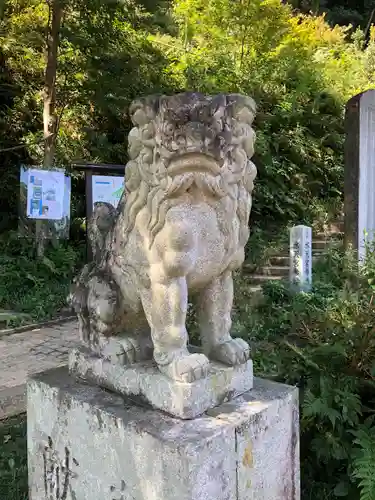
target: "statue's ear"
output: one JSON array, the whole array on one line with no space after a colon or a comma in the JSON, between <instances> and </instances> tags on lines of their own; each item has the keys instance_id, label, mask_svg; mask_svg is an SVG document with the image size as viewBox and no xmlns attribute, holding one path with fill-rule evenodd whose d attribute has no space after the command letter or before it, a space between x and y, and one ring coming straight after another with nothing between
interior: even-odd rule
<instances>
[{"instance_id":1,"label":"statue's ear","mask_svg":"<svg viewBox=\"0 0 375 500\"><path fill-rule=\"evenodd\" d=\"M215 96L214 96L212 100L211 107L212 112L213 116L214 116L219 119L223 117L225 112L226 104L227 106L226 96L223 94L219 94Z\"/></svg>"},{"instance_id":2,"label":"statue's ear","mask_svg":"<svg viewBox=\"0 0 375 500\"><path fill-rule=\"evenodd\" d=\"M157 111L159 99L157 96L151 96L149 97L141 98L136 100L132 102L129 108L129 113L132 121L135 126L143 126L150 122L150 121L154 119Z\"/></svg>"},{"instance_id":3,"label":"statue's ear","mask_svg":"<svg viewBox=\"0 0 375 500\"><path fill-rule=\"evenodd\" d=\"M139 126L137 113L140 111L142 112L144 107L144 104L142 99L137 99L132 102L129 108L129 114L133 124L137 126L138 124Z\"/></svg>"},{"instance_id":4,"label":"statue's ear","mask_svg":"<svg viewBox=\"0 0 375 500\"><path fill-rule=\"evenodd\" d=\"M232 108L233 117L241 121L251 125L255 117L256 113L256 104L254 100L250 97L238 94L231 94L227 96L227 105Z\"/></svg>"}]
</instances>

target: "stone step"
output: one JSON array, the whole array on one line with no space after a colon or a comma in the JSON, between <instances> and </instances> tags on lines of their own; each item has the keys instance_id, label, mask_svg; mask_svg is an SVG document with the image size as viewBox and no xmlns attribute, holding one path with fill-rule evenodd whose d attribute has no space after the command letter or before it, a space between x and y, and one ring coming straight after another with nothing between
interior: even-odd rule
<instances>
[{"instance_id":1,"label":"stone step","mask_svg":"<svg viewBox=\"0 0 375 500\"><path fill-rule=\"evenodd\" d=\"M250 274L257 273L255 274L273 275L281 275L279 276L287 275L289 272L290 257L287 255L278 255L270 257L268 266L262 266L257 269L255 265L251 264L243 264L243 270L246 274ZM316 261L324 255L324 252L313 252L313 261Z\"/></svg>"},{"instance_id":2,"label":"stone step","mask_svg":"<svg viewBox=\"0 0 375 500\"><path fill-rule=\"evenodd\" d=\"M289 274L289 267L290 259L289 248L287 247L276 254L269 257L268 261L268 265L256 269L256 264L244 264L243 271L247 274L252 275L252 279L263 276L272 279L273 276L277 279L281 279ZM343 233L338 231L337 232L327 233L320 232L314 234L314 238L312 242L312 252L313 260L315 261L324 255L329 248L334 245L343 238Z\"/></svg>"},{"instance_id":3,"label":"stone step","mask_svg":"<svg viewBox=\"0 0 375 500\"><path fill-rule=\"evenodd\" d=\"M324 252L332 248L336 248L338 247L341 240L337 239L331 239L324 242L321 241L317 242L318 241L313 242L312 248L313 254L317 252Z\"/></svg>"},{"instance_id":4,"label":"stone step","mask_svg":"<svg viewBox=\"0 0 375 500\"><path fill-rule=\"evenodd\" d=\"M284 276L276 276L268 275L270 276L258 274L251 274L253 275L249 275L249 279L250 279L252 284L258 284L260 285L266 283L264 282L273 281L277 281L281 280L285 278Z\"/></svg>"},{"instance_id":5,"label":"stone step","mask_svg":"<svg viewBox=\"0 0 375 500\"><path fill-rule=\"evenodd\" d=\"M344 235L344 232L340 231L336 231L338 232L319 232L314 234L314 239L319 240L325 240L329 241L331 240L335 241L343 239Z\"/></svg>"},{"instance_id":6,"label":"stone step","mask_svg":"<svg viewBox=\"0 0 375 500\"><path fill-rule=\"evenodd\" d=\"M289 275L289 265L282 266L278 265L274 265L270 266L265 266L260 268L256 271L258 275L262 275L270 277L271 276L275 276L284 277Z\"/></svg>"},{"instance_id":7,"label":"stone step","mask_svg":"<svg viewBox=\"0 0 375 500\"><path fill-rule=\"evenodd\" d=\"M344 222L344 218L337 220L329 225L327 228L327 233L330 234L344 233L344 227L345 223Z\"/></svg>"},{"instance_id":8,"label":"stone step","mask_svg":"<svg viewBox=\"0 0 375 500\"><path fill-rule=\"evenodd\" d=\"M281 265L270 265L257 267L252 264L243 264L243 272L247 275L251 275L274 276L287 276L289 273L289 265L280 266ZM289 259L287 263L289 264Z\"/></svg>"},{"instance_id":9,"label":"stone step","mask_svg":"<svg viewBox=\"0 0 375 500\"><path fill-rule=\"evenodd\" d=\"M289 269L290 257L289 252L284 251L279 254L275 255L269 257L267 266L263 266L266 268L271 267L278 267L283 268L288 267ZM256 264L249 264L245 262L242 269L248 273L256 272ZM313 251L313 259L315 260L325 254L323 251L318 251Z\"/></svg>"},{"instance_id":10,"label":"stone step","mask_svg":"<svg viewBox=\"0 0 375 500\"><path fill-rule=\"evenodd\" d=\"M281 255L277 255L270 257L269 261L271 266L289 266L290 261L290 257L291 256L287 255L279 254Z\"/></svg>"},{"instance_id":11,"label":"stone step","mask_svg":"<svg viewBox=\"0 0 375 500\"><path fill-rule=\"evenodd\" d=\"M312 243L312 251L317 250L326 250L330 242L326 240L313 240Z\"/></svg>"},{"instance_id":12,"label":"stone step","mask_svg":"<svg viewBox=\"0 0 375 500\"><path fill-rule=\"evenodd\" d=\"M285 266L287 259L289 263L289 261L290 256L289 251L290 250L282 250L284 251L280 251L277 255L270 256L269 260L272 265L280 265L284 264ZM312 249L312 253L313 257L320 257L324 254L327 249L327 248L323 249Z\"/></svg>"}]
</instances>

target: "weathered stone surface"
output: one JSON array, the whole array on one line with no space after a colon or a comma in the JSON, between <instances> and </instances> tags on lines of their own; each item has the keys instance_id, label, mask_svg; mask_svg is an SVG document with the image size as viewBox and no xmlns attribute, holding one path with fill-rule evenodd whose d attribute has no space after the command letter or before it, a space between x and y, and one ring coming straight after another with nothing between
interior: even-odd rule
<instances>
[{"instance_id":1,"label":"weathered stone surface","mask_svg":"<svg viewBox=\"0 0 375 500\"><path fill-rule=\"evenodd\" d=\"M240 339L233 339L230 334L233 297L232 272L244 262L244 249L249 236L248 226L256 168L250 160L254 152L255 132L251 129L257 107L251 98L239 95L206 96L198 93L185 93L173 96L150 97L133 103L129 111L135 126L129 134L129 161L125 170L125 190L117 210L99 203L89 224L89 235L96 261L84 267L75 283L69 301L79 315L82 343L105 359L107 354L99 352L103 337L130 336L143 338L142 342L153 344L153 356L160 371L173 380L190 383L208 376L210 360L222 362L230 366L246 363L250 355L248 343ZM189 353L186 320L188 293L196 297L200 330L204 354ZM144 349L139 349L136 353L144 355Z\"/></svg>"},{"instance_id":2,"label":"weathered stone surface","mask_svg":"<svg viewBox=\"0 0 375 500\"><path fill-rule=\"evenodd\" d=\"M184 421L170 417L160 412L143 408L94 386L77 383L65 369L57 369L33 377L28 384L28 445L30 500L61 499L91 500L95 499L142 500L299 500L299 467L298 406L296 389L256 379L252 391L193 420Z\"/></svg>"},{"instance_id":3,"label":"weathered stone surface","mask_svg":"<svg viewBox=\"0 0 375 500\"><path fill-rule=\"evenodd\" d=\"M202 414L208 409L216 406L250 390L253 386L253 376L252 361L233 367L230 367L216 363L212 363L207 377L190 383L182 383L171 379L160 372L155 362L151 361L129 365L119 366L99 356L93 356L91 352L84 348L77 348L70 353L69 366L72 373L90 382L94 382L103 387L121 394L139 398L153 407L164 411L172 415L185 419L190 419Z\"/></svg>"},{"instance_id":4,"label":"weathered stone surface","mask_svg":"<svg viewBox=\"0 0 375 500\"><path fill-rule=\"evenodd\" d=\"M374 242L375 228L375 182L373 160L375 152L375 90L368 90L351 98L346 105L345 126L346 131L345 148L344 206L345 216L345 242L346 246L358 251L359 260L364 258L366 249L365 241Z\"/></svg>"},{"instance_id":5,"label":"weathered stone surface","mask_svg":"<svg viewBox=\"0 0 375 500\"><path fill-rule=\"evenodd\" d=\"M207 414L223 422L234 425L236 430L237 470L237 482L238 500L295 500L300 499L299 422L298 397L297 390L288 386L255 378L253 390L241 396L232 402L208 411Z\"/></svg>"},{"instance_id":6,"label":"weathered stone surface","mask_svg":"<svg viewBox=\"0 0 375 500\"><path fill-rule=\"evenodd\" d=\"M290 229L290 282L296 286L299 291L310 291L312 284L312 228L308 226L300 225L299 226L295 226Z\"/></svg>"}]
</instances>

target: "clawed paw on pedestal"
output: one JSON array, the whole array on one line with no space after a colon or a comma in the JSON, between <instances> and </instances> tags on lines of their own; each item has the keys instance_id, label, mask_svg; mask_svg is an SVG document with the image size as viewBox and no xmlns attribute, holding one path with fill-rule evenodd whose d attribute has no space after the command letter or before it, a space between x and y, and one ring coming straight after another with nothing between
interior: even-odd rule
<instances>
[{"instance_id":1,"label":"clawed paw on pedestal","mask_svg":"<svg viewBox=\"0 0 375 500\"><path fill-rule=\"evenodd\" d=\"M250 358L250 349L247 343L243 339L231 339L223 343L217 345L211 349L207 356L203 354L180 354L168 364L164 365L158 365L160 371L172 379L180 382L191 383L202 378L206 377L209 371L210 364L210 360L219 362L229 366L234 366L246 363Z\"/></svg>"},{"instance_id":2,"label":"clawed paw on pedestal","mask_svg":"<svg viewBox=\"0 0 375 500\"><path fill-rule=\"evenodd\" d=\"M197 380L207 377L210 365L210 360L219 362L229 366L234 366L246 363L250 358L250 349L247 343L243 339L235 338L219 344L209 350L206 357L206 354L183 352L179 351L175 356L169 356L173 359L168 364L157 363L161 372L171 379L178 382L191 383ZM112 337L110 338L101 340L98 354L105 359L107 359L113 363L121 365L128 365L150 360L152 359L153 349L151 338L147 339L132 338L126 337Z\"/></svg>"},{"instance_id":3,"label":"clawed paw on pedestal","mask_svg":"<svg viewBox=\"0 0 375 500\"><path fill-rule=\"evenodd\" d=\"M179 382L191 383L207 376L209 368L209 360L204 354L191 354L187 353L177 358L167 365L158 365L161 372L170 378Z\"/></svg>"},{"instance_id":4,"label":"clawed paw on pedestal","mask_svg":"<svg viewBox=\"0 0 375 500\"><path fill-rule=\"evenodd\" d=\"M250 349L248 344L243 340L239 338L235 338L223 343L219 344L212 348L209 354L210 358L225 364L231 366L242 364L248 361L250 357Z\"/></svg>"}]
</instances>

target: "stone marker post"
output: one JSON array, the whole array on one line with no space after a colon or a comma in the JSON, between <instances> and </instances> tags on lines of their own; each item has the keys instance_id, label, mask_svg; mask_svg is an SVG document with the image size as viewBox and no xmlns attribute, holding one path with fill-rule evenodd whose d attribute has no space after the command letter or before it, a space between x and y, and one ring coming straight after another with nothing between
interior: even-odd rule
<instances>
[{"instance_id":1,"label":"stone marker post","mask_svg":"<svg viewBox=\"0 0 375 500\"><path fill-rule=\"evenodd\" d=\"M308 291L311 289L312 281L312 231L311 227L300 225L291 228L290 233L290 281L301 291Z\"/></svg>"},{"instance_id":2,"label":"stone marker post","mask_svg":"<svg viewBox=\"0 0 375 500\"><path fill-rule=\"evenodd\" d=\"M84 267L72 287L70 302L77 312L80 325L81 345L70 353L69 366L33 377L28 384L28 443L30 500L230 500L300 500L298 389L254 378L249 344L243 339L231 336L231 313L233 301L233 272L242 265L249 233L248 226L256 168L252 161L255 136L252 126L256 106L252 99L239 95L206 96L198 93L186 93L181 95L152 97L134 102L129 111L135 126L129 135L129 161L125 170L125 194L115 211L103 203L98 203L91 218L89 234L94 260ZM186 316L189 295L196 295L202 349L189 348Z\"/></svg>"},{"instance_id":3,"label":"stone marker post","mask_svg":"<svg viewBox=\"0 0 375 500\"><path fill-rule=\"evenodd\" d=\"M352 248L358 252L358 257L361 261L365 254L365 232L369 241L373 240L375 225L375 90L370 90L355 96L349 100L346 106L345 125L346 136L345 141L345 173L344 178L345 244L346 248Z\"/></svg>"}]
</instances>

